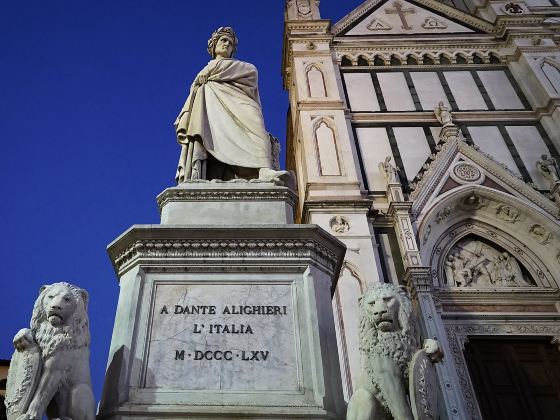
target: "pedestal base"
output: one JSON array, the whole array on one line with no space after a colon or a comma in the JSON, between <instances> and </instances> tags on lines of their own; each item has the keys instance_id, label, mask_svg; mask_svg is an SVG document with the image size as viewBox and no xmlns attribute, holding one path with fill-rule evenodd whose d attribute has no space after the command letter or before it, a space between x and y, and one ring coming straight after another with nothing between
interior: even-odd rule
<instances>
[{"instance_id":1,"label":"pedestal base","mask_svg":"<svg viewBox=\"0 0 560 420\"><path fill-rule=\"evenodd\" d=\"M315 225L251 224L246 219L242 225L138 225L131 228L109 246L108 250L119 278L121 288L104 389L98 419L223 419L227 418L280 419L300 418L317 419L343 419L345 411L341 383L331 299L345 251L343 244Z\"/></svg>"}]
</instances>

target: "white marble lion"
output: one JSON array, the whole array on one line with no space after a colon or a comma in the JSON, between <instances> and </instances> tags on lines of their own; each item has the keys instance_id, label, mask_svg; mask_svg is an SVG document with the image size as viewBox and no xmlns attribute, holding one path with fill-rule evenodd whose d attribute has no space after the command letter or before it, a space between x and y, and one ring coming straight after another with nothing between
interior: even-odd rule
<instances>
[{"instance_id":1,"label":"white marble lion","mask_svg":"<svg viewBox=\"0 0 560 420\"><path fill-rule=\"evenodd\" d=\"M356 388L349 402L347 413L347 420L414 420L408 396L408 377L410 360L420 348L420 339L411 301L403 287L385 283L374 286L360 298L360 340L361 368ZM429 339L424 342L424 350L433 362L441 360L442 354L437 341Z\"/></svg>"},{"instance_id":2,"label":"white marble lion","mask_svg":"<svg viewBox=\"0 0 560 420\"><path fill-rule=\"evenodd\" d=\"M20 420L40 420L45 413L49 419L72 420L95 420L95 402L91 386L89 360L89 348L90 338L87 311L88 295L86 291L67 283L56 283L42 287L33 309L30 329L24 328L16 334L13 341L16 351L13 356L7 383L6 405L9 419Z\"/></svg>"}]
</instances>

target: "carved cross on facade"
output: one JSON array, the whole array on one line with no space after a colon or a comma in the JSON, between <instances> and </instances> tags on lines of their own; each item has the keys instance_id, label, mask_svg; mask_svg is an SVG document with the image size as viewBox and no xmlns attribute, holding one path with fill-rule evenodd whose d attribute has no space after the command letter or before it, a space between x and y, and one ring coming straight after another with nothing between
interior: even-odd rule
<instances>
[{"instance_id":1,"label":"carved cross on facade","mask_svg":"<svg viewBox=\"0 0 560 420\"><path fill-rule=\"evenodd\" d=\"M410 30L413 28L407 23L405 14L408 13L415 13L415 9L413 8L403 8L402 4L398 1L393 3L394 9L388 8L385 9L385 13L388 14L396 14L398 15L400 19L402 24L401 28L405 30Z\"/></svg>"}]
</instances>

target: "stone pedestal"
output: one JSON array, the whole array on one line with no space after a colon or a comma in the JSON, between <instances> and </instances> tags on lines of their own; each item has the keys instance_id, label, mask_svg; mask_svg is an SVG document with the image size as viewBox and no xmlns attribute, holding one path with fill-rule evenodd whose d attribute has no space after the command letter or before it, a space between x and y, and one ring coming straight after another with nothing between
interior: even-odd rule
<instances>
[{"instance_id":1,"label":"stone pedestal","mask_svg":"<svg viewBox=\"0 0 560 420\"><path fill-rule=\"evenodd\" d=\"M104 388L98 419L223 419L227 418L280 419L298 418L319 419L343 419L345 411L341 383L331 299L345 251L344 245L317 226L292 224L293 193L286 188L265 184L186 184L166 190L158 198L163 219L161 225L135 225L109 245L108 251L120 281L121 287Z\"/></svg>"}]
</instances>

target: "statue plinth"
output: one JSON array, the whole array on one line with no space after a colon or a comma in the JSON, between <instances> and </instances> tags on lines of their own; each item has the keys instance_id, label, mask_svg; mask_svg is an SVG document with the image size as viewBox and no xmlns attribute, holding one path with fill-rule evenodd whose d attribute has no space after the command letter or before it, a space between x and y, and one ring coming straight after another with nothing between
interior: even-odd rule
<instances>
[{"instance_id":1,"label":"statue plinth","mask_svg":"<svg viewBox=\"0 0 560 420\"><path fill-rule=\"evenodd\" d=\"M270 182L240 180L236 182L230 181L205 182L201 181L183 183L176 187L166 189L157 198L160 211L162 224L194 224L203 225L244 224L248 223L257 224L271 224L294 223L294 212L297 196L290 188L277 186Z\"/></svg>"},{"instance_id":2,"label":"statue plinth","mask_svg":"<svg viewBox=\"0 0 560 420\"><path fill-rule=\"evenodd\" d=\"M460 129L459 127L453 124L448 124L450 125L444 125L441 130L439 136L440 140L443 141L447 141L459 139L461 138L461 134Z\"/></svg>"},{"instance_id":3,"label":"statue plinth","mask_svg":"<svg viewBox=\"0 0 560 420\"><path fill-rule=\"evenodd\" d=\"M335 419L344 417L344 405L331 300L344 256L345 246L317 225L292 225L293 191L268 183L186 183L166 190L158 196L163 224L133 226L108 246L108 252L120 281L120 293L105 383L98 419L204 419L246 418L286 419L295 418Z\"/></svg>"}]
</instances>

